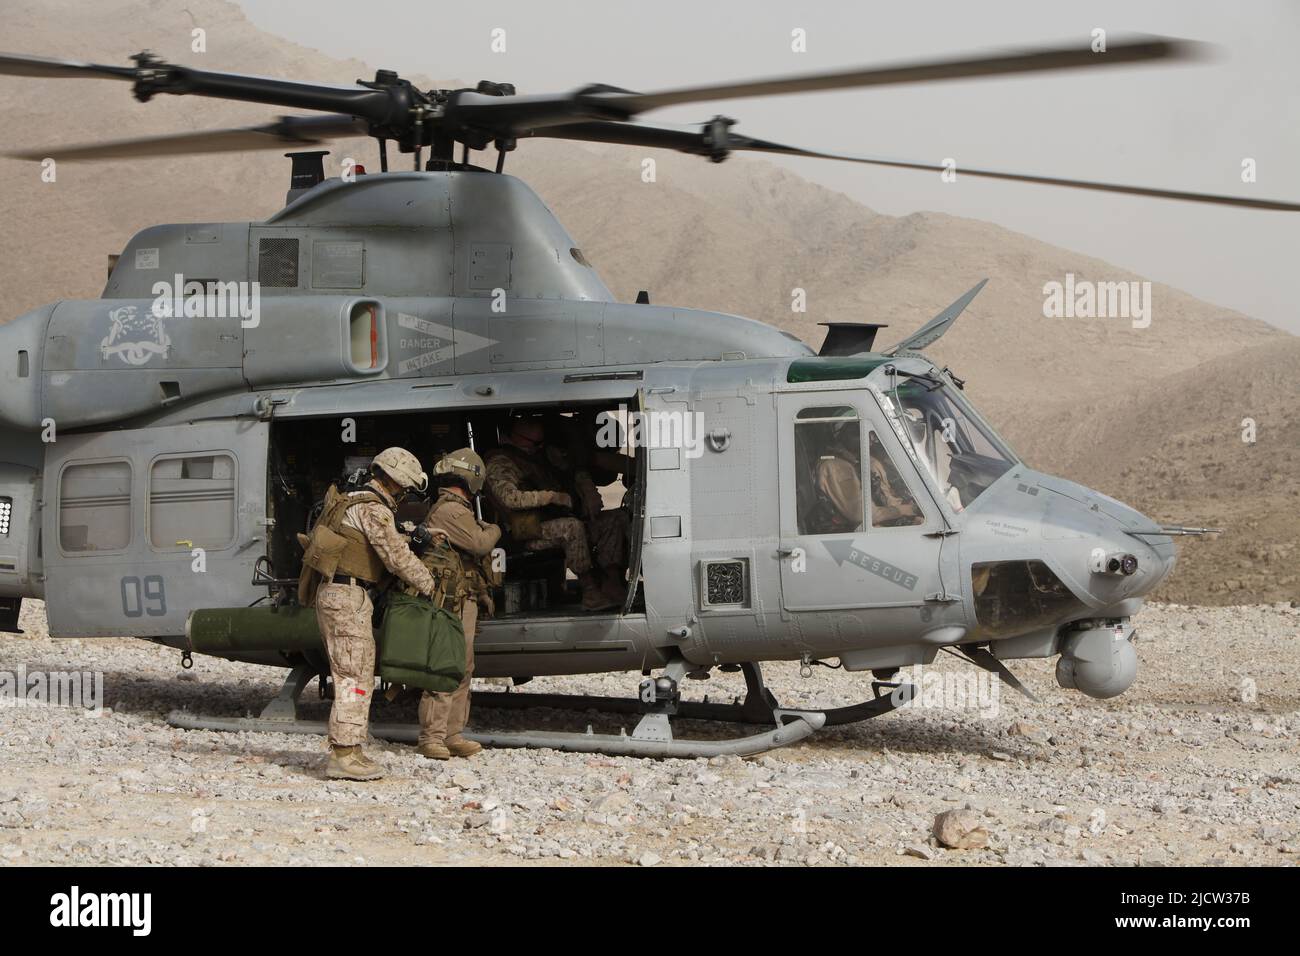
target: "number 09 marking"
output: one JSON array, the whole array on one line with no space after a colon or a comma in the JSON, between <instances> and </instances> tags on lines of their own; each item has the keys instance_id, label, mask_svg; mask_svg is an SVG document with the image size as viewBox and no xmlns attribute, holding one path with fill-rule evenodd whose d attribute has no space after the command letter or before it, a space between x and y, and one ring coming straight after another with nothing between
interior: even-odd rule
<instances>
[{"instance_id":1,"label":"number 09 marking","mask_svg":"<svg viewBox=\"0 0 1300 956\"><path fill-rule=\"evenodd\" d=\"M132 576L122 578L120 584L123 613L127 618L137 618L146 614L150 616L163 616L167 614L164 579L159 575L151 575L143 578Z\"/></svg>"}]
</instances>

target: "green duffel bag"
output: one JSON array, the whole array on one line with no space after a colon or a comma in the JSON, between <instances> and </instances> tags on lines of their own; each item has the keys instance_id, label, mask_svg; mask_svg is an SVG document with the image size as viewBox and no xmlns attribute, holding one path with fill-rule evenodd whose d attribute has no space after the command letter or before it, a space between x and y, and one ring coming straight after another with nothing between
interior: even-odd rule
<instances>
[{"instance_id":1,"label":"green duffel bag","mask_svg":"<svg viewBox=\"0 0 1300 956\"><path fill-rule=\"evenodd\" d=\"M436 692L451 692L461 683L466 671L466 644L462 623L458 617L425 598L392 591L387 595L387 606L377 639L378 674L387 681Z\"/></svg>"}]
</instances>

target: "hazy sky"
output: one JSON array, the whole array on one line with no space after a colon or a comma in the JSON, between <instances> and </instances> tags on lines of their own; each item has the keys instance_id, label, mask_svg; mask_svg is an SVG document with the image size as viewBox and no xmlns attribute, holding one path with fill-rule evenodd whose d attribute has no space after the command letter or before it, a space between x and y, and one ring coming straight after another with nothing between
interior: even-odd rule
<instances>
[{"instance_id":1,"label":"hazy sky","mask_svg":"<svg viewBox=\"0 0 1300 956\"><path fill-rule=\"evenodd\" d=\"M896 215L926 209L986 220L1101 258L1300 334L1300 213L1250 211L961 178L962 165L1300 201L1300 3L1295 0L1089 0L1088 4L1016 0L828 3L811 0L738 0L627 2L508 0L457 4L404 0L238 0L255 25L333 56L356 56L375 66L437 77L514 82L521 92L561 91L596 82L640 90L822 70L1070 40L1086 42L1092 29L1103 27L1111 38L1130 33L1154 33L1211 41L1221 49L1211 64L1148 65L1024 78L988 79L756 99L667 109L643 116L646 121L692 124L720 112L738 119L737 132L809 148L937 162L952 156L958 163L958 182L942 183L936 173L887 170L815 160L775 160L878 211ZM1241 183L1242 159L1256 159L1258 182ZM491 30L506 29L506 53L490 52ZM806 30L807 53L791 52L791 30Z\"/></svg>"}]
</instances>

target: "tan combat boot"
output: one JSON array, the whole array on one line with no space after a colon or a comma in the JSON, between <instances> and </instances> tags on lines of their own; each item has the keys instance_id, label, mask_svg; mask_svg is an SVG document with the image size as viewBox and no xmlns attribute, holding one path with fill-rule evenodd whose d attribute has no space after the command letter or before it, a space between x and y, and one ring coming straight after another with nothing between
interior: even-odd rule
<instances>
[{"instance_id":1,"label":"tan combat boot","mask_svg":"<svg viewBox=\"0 0 1300 956\"><path fill-rule=\"evenodd\" d=\"M417 753L426 758L436 760L449 760L452 754L447 745L438 741L433 741L420 744L417 748Z\"/></svg>"},{"instance_id":2,"label":"tan combat boot","mask_svg":"<svg viewBox=\"0 0 1300 956\"><path fill-rule=\"evenodd\" d=\"M582 607L588 611L602 611L611 609L617 605L602 590L594 572L589 571L579 577L579 583L582 593Z\"/></svg>"},{"instance_id":3,"label":"tan combat boot","mask_svg":"<svg viewBox=\"0 0 1300 956\"><path fill-rule=\"evenodd\" d=\"M452 756L466 758L474 755L483 750L482 745L477 742L457 734L451 737L447 738L445 746Z\"/></svg>"},{"instance_id":4,"label":"tan combat boot","mask_svg":"<svg viewBox=\"0 0 1300 956\"><path fill-rule=\"evenodd\" d=\"M384 775L384 771L379 765L365 756L360 746L342 747L332 745L326 771L326 778L362 781L381 779Z\"/></svg>"},{"instance_id":5,"label":"tan combat boot","mask_svg":"<svg viewBox=\"0 0 1300 956\"><path fill-rule=\"evenodd\" d=\"M357 746L354 755L354 757L365 771L377 771L382 774L383 770L379 764L365 753L361 746Z\"/></svg>"}]
</instances>

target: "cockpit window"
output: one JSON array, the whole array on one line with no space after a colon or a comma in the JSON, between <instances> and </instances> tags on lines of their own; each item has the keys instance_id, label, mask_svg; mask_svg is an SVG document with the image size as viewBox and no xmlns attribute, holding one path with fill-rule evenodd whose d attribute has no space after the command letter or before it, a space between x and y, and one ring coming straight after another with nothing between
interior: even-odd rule
<instances>
[{"instance_id":1,"label":"cockpit window","mask_svg":"<svg viewBox=\"0 0 1300 956\"><path fill-rule=\"evenodd\" d=\"M871 527L911 526L924 523L924 516L898 470L874 431L868 431L870 498L864 495L864 473L861 443L862 424L855 409L848 406L822 406L802 409L796 416L795 439L797 464L796 481L798 533L815 535L861 531L869 508Z\"/></svg>"},{"instance_id":2,"label":"cockpit window","mask_svg":"<svg viewBox=\"0 0 1300 956\"><path fill-rule=\"evenodd\" d=\"M850 406L807 407L799 411L795 421L797 526L800 534L828 534L862 530L864 503L861 474L861 422L855 409Z\"/></svg>"},{"instance_id":3,"label":"cockpit window","mask_svg":"<svg viewBox=\"0 0 1300 956\"><path fill-rule=\"evenodd\" d=\"M873 527L889 527L914 526L924 523L924 516L898 470L873 430L870 435L871 523Z\"/></svg>"},{"instance_id":4,"label":"cockpit window","mask_svg":"<svg viewBox=\"0 0 1300 956\"><path fill-rule=\"evenodd\" d=\"M886 393L897 402L900 419L916 453L940 491L955 511L962 511L1017 462L1010 452L986 427L964 401L946 385L941 386L921 380L908 380Z\"/></svg>"}]
</instances>

